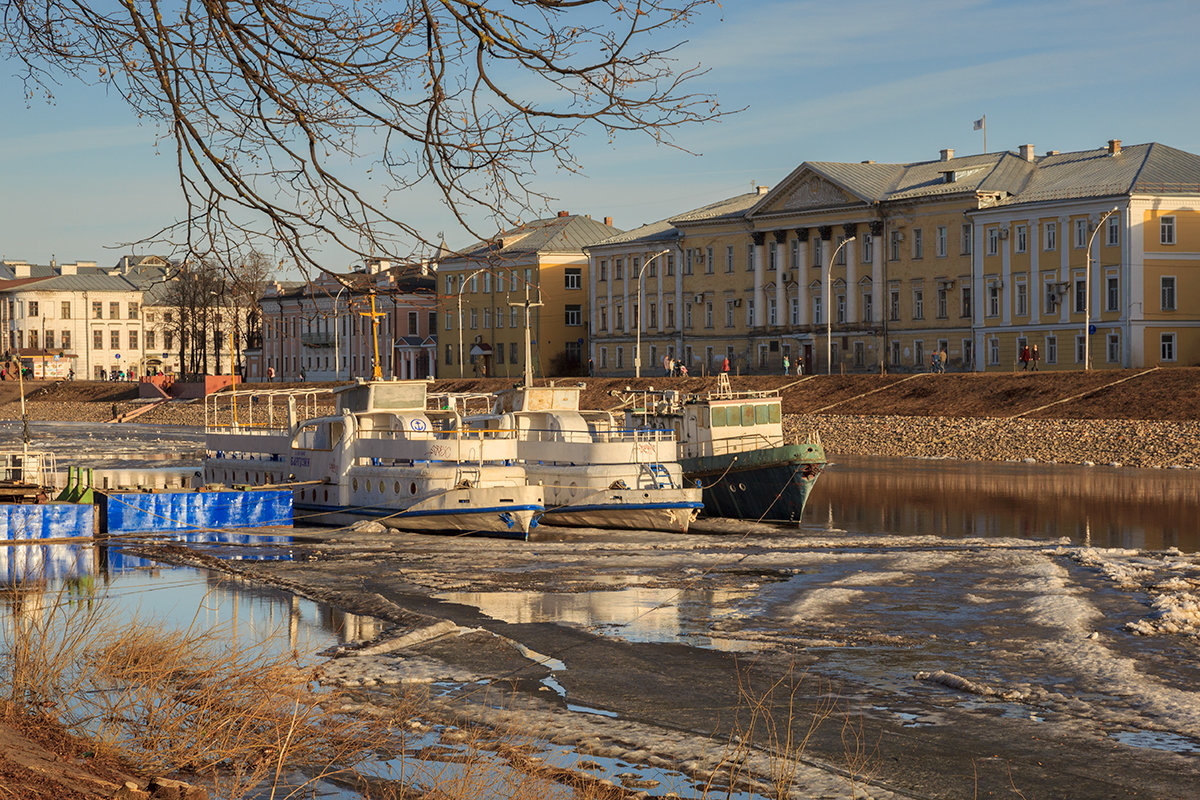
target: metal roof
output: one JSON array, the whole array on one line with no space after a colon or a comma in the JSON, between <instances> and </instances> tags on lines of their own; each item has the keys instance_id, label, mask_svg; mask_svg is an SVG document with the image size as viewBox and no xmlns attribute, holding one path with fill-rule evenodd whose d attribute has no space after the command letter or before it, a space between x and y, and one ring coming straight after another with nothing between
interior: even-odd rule
<instances>
[{"instance_id":1,"label":"metal roof","mask_svg":"<svg viewBox=\"0 0 1200 800\"><path fill-rule=\"evenodd\" d=\"M595 244L618 233L620 229L581 215L569 215L538 220L502 232L490 241L478 241L455 253L449 255L443 260L449 263L462 258L479 259L487 257L510 257L543 253L582 253L584 247Z\"/></svg>"}]
</instances>

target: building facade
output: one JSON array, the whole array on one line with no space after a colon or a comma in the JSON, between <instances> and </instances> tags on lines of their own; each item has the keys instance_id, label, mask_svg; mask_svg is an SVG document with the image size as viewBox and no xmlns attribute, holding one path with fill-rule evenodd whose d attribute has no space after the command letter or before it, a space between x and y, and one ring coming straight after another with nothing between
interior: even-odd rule
<instances>
[{"instance_id":1,"label":"building facade","mask_svg":"<svg viewBox=\"0 0 1200 800\"><path fill-rule=\"evenodd\" d=\"M904 164L805 162L774 188L724 200L603 241L591 247L592 357L599 374L637 374L661 374L666 359L677 358L695 375L721 369L749 373L794 372L919 371L930 369L933 354L943 354L950 370L1016 369L1023 346L1038 344L1042 368L1080 368L1089 354L1092 368L1200 362L1200 306L1183 300L1196 285L1200 157L1157 144L1124 148L1115 139L1104 149L1036 157L1030 144L1016 151L959 157L944 149L937 160ZM1083 268L1088 251L1093 255L1091 275ZM658 268L646 262L660 251Z\"/></svg>"},{"instance_id":2,"label":"building facade","mask_svg":"<svg viewBox=\"0 0 1200 800\"><path fill-rule=\"evenodd\" d=\"M589 316L589 268L584 248L619 232L608 218L602 223L587 217L560 212L557 217L534 221L439 258L437 269L440 310L444 321L440 336L441 374L446 377L522 376L527 358L535 375L579 375L586 371L587 323ZM525 332L528 327L531 352L525 353Z\"/></svg>"}]
</instances>

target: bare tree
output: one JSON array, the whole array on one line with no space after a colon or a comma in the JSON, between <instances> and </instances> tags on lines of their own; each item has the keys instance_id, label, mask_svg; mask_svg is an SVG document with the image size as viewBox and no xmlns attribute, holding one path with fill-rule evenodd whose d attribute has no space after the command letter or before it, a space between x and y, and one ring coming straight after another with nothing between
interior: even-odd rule
<instances>
[{"instance_id":1,"label":"bare tree","mask_svg":"<svg viewBox=\"0 0 1200 800\"><path fill-rule=\"evenodd\" d=\"M276 241L301 268L320 267L321 249L335 244L365 256L403 258L435 242L386 207L390 194L428 187L466 228L483 238L548 201L533 185L538 168L580 170L569 148L580 134L635 132L670 145L674 128L720 116L713 96L686 88L703 71L673 59L680 32L710 0L363 0L232 0L200 3L159 0L5 0L0 53L21 60L30 99L68 75L119 93L139 116L162 124L162 135L173 143L186 213L178 223L145 240L171 243L191 254L242 252Z\"/></svg>"}]
</instances>

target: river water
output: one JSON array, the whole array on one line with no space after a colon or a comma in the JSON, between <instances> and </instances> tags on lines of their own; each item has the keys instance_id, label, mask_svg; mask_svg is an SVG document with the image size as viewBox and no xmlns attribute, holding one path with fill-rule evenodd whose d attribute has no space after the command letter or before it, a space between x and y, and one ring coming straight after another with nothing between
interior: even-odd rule
<instances>
[{"instance_id":1,"label":"river water","mask_svg":"<svg viewBox=\"0 0 1200 800\"><path fill-rule=\"evenodd\" d=\"M863 714L919 730L947 725L947 714L980 714L1001 724L1052 724L1098 744L1191 759L1200 753L1200 672L1193 654L1200 616L1189 596L1200 580L1195 553L1200 551L1200 484L1192 471L835 456L814 490L802 525L761 526L722 520L702 521L690 537L634 532L543 532L528 544L414 535L390 537L384 556L354 549L354 563L404 578L407 586L453 609L471 609L502 628L550 623L606 639L743 654L805 652L826 676L853 682ZM380 623L282 592L142 560L120 542L109 548L54 543L0 546L0 577L10 598L2 614L16 614L31 595L21 590L24 575L105 583L132 610L150 606L186 623L201 609L204 620L229 625L238 635L275 637L282 648L317 651L334 644L369 640L380 632ZM196 468L202 453L202 432L172 427L34 423L34 446L55 451L60 466ZM603 694L589 696L571 676L585 667L569 653L549 652L555 671L544 683L574 718L594 727L630 713ZM287 561L309 531L297 528L292 535L270 532L193 537L184 544L219 558ZM449 688L473 685L461 668L441 671L429 661L391 662L365 666L341 659L352 686L419 680ZM624 771L644 781L680 782L679 774L645 769L645 752L665 762L678 756L662 739L630 748L644 757L592 757L600 775ZM20 429L0 424L0 447L19 445ZM940 672L951 678L914 680L914 676Z\"/></svg>"}]
</instances>

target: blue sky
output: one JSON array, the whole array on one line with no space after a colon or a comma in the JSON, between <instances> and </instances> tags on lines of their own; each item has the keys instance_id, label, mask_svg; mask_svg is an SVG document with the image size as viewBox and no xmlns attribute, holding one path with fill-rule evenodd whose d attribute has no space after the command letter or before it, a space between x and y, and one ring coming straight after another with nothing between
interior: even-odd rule
<instances>
[{"instance_id":1,"label":"blue sky","mask_svg":"<svg viewBox=\"0 0 1200 800\"><path fill-rule=\"evenodd\" d=\"M1200 3L1190 0L1166 2L925 0L919 3L731 0L710 10L686 34L688 41L677 53L683 67L699 63L711 71L696 81L695 90L715 92L726 109L747 108L721 121L676 132L677 143L699 155L691 156L628 134L611 143L600 130L575 144L584 175L542 172L535 187L555 197L550 209L613 217L617 227L629 228L781 180L802 161L915 161L935 158L944 146L963 154L983 151L983 137L970 123L986 113L988 150L997 151L1032 142L1038 152L1095 148L1115 137L1129 144L1156 141L1200 153L1200 63L1194 36L1200 28ZM14 63L0 63L0 255L32 262L91 260L110 265L131 248L121 247L170 223L182 212L171 147L156 149L156 128L140 122L101 88L64 84L52 105L24 98ZM468 241L431 197L414 193L388 204L431 235L443 230L452 246ZM344 269L349 256L330 252L328 267Z\"/></svg>"}]
</instances>

